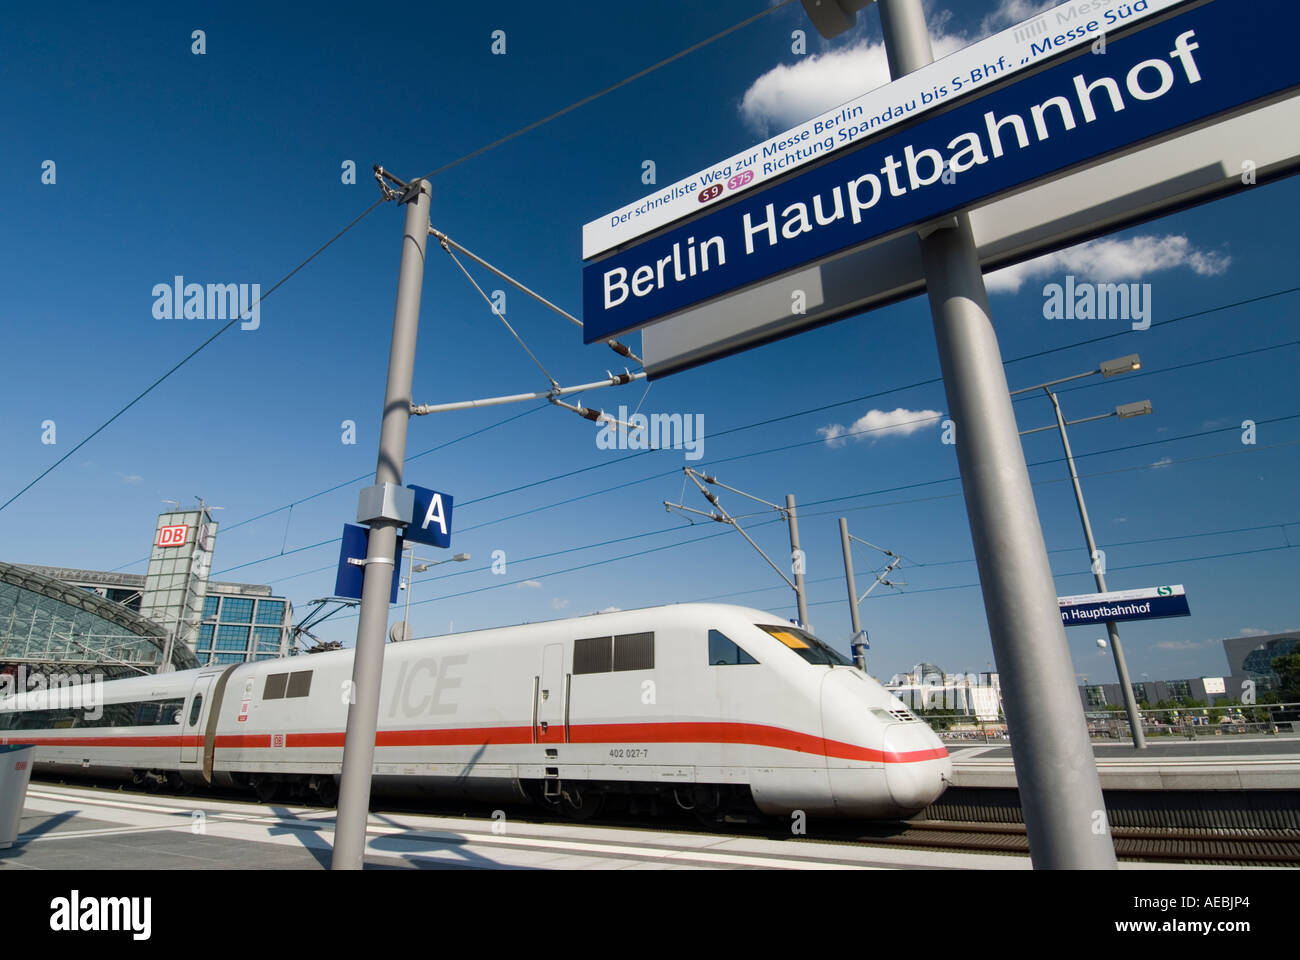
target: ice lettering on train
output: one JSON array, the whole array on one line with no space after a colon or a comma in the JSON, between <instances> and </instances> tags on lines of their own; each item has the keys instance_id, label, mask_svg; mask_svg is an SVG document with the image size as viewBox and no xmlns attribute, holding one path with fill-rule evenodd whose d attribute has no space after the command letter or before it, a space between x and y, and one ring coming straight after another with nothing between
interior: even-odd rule
<instances>
[{"instance_id":1,"label":"ice lettering on train","mask_svg":"<svg viewBox=\"0 0 1300 960\"><path fill-rule=\"evenodd\" d=\"M426 657L399 664L387 713L389 717L414 718L424 716L439 716L454 715L460 705L447 695L462 686L458 668L468 663L469 655L462 654L443 657L440 666L438 658Z\"/></svg>"}]
</instances>

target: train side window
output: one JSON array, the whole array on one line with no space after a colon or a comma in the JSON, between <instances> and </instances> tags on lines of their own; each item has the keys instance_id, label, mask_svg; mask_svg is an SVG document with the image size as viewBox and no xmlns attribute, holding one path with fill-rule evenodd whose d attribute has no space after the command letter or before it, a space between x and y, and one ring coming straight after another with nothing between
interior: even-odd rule
<instances>
[{"instance_id":1,"label":"train side window","mask_svg":"<svg viewBox=\"0 0 1300 960\"><path fill-rule=\"evenodd\" d=\"M311 685L312 670L295 672L289 675L285 697L291 698L308 697Z\"/></svg>"},{"instance_id":2,"label":"train side window","mask_svg":"<svg viewBox=\"0 0 1300 960\"><path fill-rule=\"evenodd\" d=\"M135 726L148 726L160 724L161 703L154 701L146 701L138 704L135 722Z\"/></svg>"},{"instance_id":3,"label":"train side window","mask_svg":"<svg viewBox=\"0 0 1300 960\"><path fill-rule=\"evenodd\" d=\"M609 672L613 669L613 638L609 636L595 638L579 639L575 641L573 675Z\"/></svg>"},{"instance_id":4,"label":"train side window","mask_svg":"<svg viewBox=\"0 0 1300 960\"><path fill-rule=\"evenodd\" d=\"M621 671L654 669L654 632L641 633L615 636L613 648L613 671Z\"/></svg>"},{"instance_id":5,"label":"train side window","mask_svg":"<svg viewBox=\"0 0 1300 960\"><path fill-rule=\"evenodd\" d=\"M123 727L131 725L134 717L134 704L128 703L105 704L104 711L104 725L112 727Z\"/></svg>"},{"instance_id":6,"label":"train side window","mask_svg":"<svg viewBox=\"0 0 1300 960\"><path fill-rule=\"evenodd\" d=\"M192 704L188 721L188 725L192 727L197 723L200 715L203 699L202 694L197 694Z\"/></svg>"},{"instance_id":7,"label":"train side window","mask_svg":"<svg viewBox=\"0 0 1300 960\"><path fill-rule=\"evenodd\" d=\"M285 697L285 693L289 677L289 673L280 673L276 674L269 674L266 679L263 695L263 700L280 699Z\"/></svg>"},{"instance_id":8,"label":"train side window","mask_svg":"<svg viewBox=\"0 0 1300 960\"><path fill-rule=\"evenodd\" d=\"M755 664L759 662L718 630L710 629L708 634L709 654L709 665L728 665Z\"/></svg>"}]
</instances>

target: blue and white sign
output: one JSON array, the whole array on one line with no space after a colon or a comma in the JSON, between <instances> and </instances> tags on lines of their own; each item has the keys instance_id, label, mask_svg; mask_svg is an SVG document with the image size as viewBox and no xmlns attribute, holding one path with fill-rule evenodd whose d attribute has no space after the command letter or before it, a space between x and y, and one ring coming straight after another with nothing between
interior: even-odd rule
<instances>
[{"instance_id":1,"label":"blue and white sign","mask_svg":"<svg viewBox=\"0 0 1300 960\"><path fill-rule=\"evenodd\" d=\"M1300 86L1293 40L1300 31L1300 5L1284 0L1254 0L1246 9L1228 0L1211 0L1108 42L1105 54L1079 53L937 114L918 119L900 131L847 148L814 168L738 198L734 203L584 267L584 340L589 344L636 329L654 320L850 248L862 246L1205 121L1226 117ZM791 311L799 301L791 290Z\"/></svg>"},{"instance_id":2,"label":"blue and white sign","mask_svg":"<svg viewBox=\"0 0 1300 960\"><path fill-rule=\"evenodd\" d=\"M334 592L334 596L361 600L370 528L361 525L345 524L343 534ZM401 570L400 565L403 552L403 538L399 536L396 543L396 563L394 567L390 596L390 605L397 602Z\"/></svg>"},{"instance_id":3,"label":"blue and white sign","mask_svg":"<svg viewBox=\"0 0 1300 960\"><path fill-rule=\"evenodd\" d=\"M1185 0L1070 0L949 55L882 87L878 87L694 174L585 224L582 231L582 257L586 260L744 193L837 151L957 101L1016 72L1033 67L1071 49L1098 43L1104 35L1189 2Z\"/></svg>"},{"instance_id":4,"label":"blue and white sign","mask_svg":"<svg viewBox=\"0 0 1300 960\"><path fill-rule=\"evenodd\" d=\"M406 529L405 537L409 540L438 547L449 548L452 528L453 495L443 493L413 485L407 485L415 494L412 522Z\"/></svg>"},{"instance_id":5,"label":"blue and white sign","mask_svg":"<svg viewBox=\"0 0 1300 960\"><path fill-rule=\"evenodd\" d=\"M1191 615L1183 585L1171 585L1125 591L1120 591L1058 598L1063 626L1093 625L1103 623L1185 616Z\"/></svg>"}]
</instances>

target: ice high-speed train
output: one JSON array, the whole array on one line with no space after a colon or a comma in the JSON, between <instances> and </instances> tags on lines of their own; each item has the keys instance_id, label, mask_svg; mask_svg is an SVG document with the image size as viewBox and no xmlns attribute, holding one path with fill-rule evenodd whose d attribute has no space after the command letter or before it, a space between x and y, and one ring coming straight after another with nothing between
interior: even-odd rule
<instances>
[{"instance_id":1,"label":"ice high-speed train","mask_svg":"<svg viewBox=\"0 0 1300 960\"><path fill-rule=\"evenodd\" d=\"M374 765L374 792L473 797L490 803L530 799L580 818L592 814L609 795L648 796L703 814L755 807L764 814L891 818L915 813L939 797L951 777L951 760L936 734L883 688L818 639L767 612L726 605L686 603L387 644ZM29 691L0 702L0 743L36 743L36 772L250 788L264 801L290 788L333 804L342 756L353 652L346 650L105 682L102 709L66 708Z\"/></svg>"}]
</instances>

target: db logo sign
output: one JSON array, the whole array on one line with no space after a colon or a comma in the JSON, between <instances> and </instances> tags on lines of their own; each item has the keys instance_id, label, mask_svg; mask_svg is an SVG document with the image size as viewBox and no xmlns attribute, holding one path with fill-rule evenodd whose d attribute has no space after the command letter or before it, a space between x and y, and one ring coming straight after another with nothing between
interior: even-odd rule
<instances>
[{"instance_id":1,"label":"db logo sign","mask_svg":"<svg viewBox=\"0 0 1300 960\"><path fill-rule=\"evenodd\" d=\"M20 761L15 764L15 771L22 771L26 769L28 765L26 761Z\"/></svg>"},{"instance_id":2,"label":"db logo sign","mask_svg":"<svg viewBox=\"0 0 1300 960\"><path fill-rule=\"evenodd\" d=\"M182 545L186 542L189 529L187 525L164 526L159 529L156 545L160 547L165 547Z\"/></svg>"}]
</instances>

